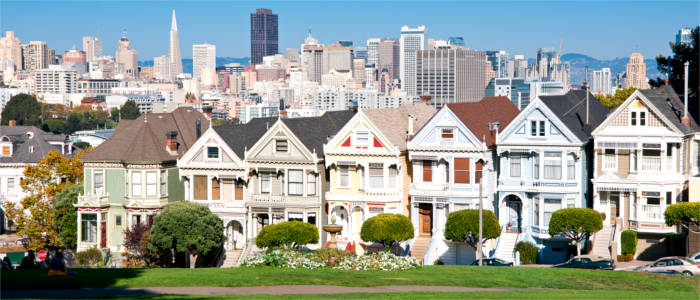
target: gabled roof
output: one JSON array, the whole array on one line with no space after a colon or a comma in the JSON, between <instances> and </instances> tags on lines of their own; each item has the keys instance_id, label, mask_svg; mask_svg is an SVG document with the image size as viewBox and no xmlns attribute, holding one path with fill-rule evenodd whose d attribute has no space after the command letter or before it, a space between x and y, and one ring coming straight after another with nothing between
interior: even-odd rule
<instances>
[{"instance_id":1,"label":"gabled roof","mask_svg":"<svg viewBox=\"0 0 700 300\"><path fill-rule=\"evenodd\" d=\"M449 103L446 105L475 136L481 141L483 137L486 137L486 147L496 144L496 133L489 130L489 122L500 122L499 128L505 129L512 120L517 117L519 111L515 105L506 97L500 97L485 97L478 102L462 103Z\"/></svg>"},{"instance_id":2,"label":"gabled roof","mask_svg":"<svg viewBox=\"0 0 700 300\"><path fill-rule=\"evenodd\" d=\"M586 123L586 91L582 90L571 90L564 95L546 96L539 96L540 100L563 122L566 127L582 141L587 141L591 136L592 131L602 123L606 118L609 110L601 104L594 95L589 93L588 106L588 126Z\"/></svg>"},{"instance_id":3,"label":"gabled roof","mask_svg":"<svg viewBox=\"0 0 700 300\"><path fill-rule=\"evenodd\" d=\"M191 108L183 107L175 110L171 113L151 113L145 114L134 120L122 120L112 136L89 153L84 156L83 161L112 161L135 162L162 162L175 160L184 154L197 140L196 127L196 120L201 119L201 134L209 127L210 121L205 115ZM177 155L171 155L166 149L166 134L169 130L177 132L178 151Z\"/></svg>"},{"instance_id":4,"label":"gabled roof","mask_svg":"<svg viewBox=\"0 0 700 300\"><path fill-rule=\"evenodd\" d=\"M639 90L640 93L655 106L656 110L659 112L684 134L688 134L694 132L700 132L700 127L690 114L688 114L690 121L690 127L683 124L681 120L684 112L684 106L683 102L675 91L669 86L663 86L658 88Z\"/></svg>"},{"instance_id":5,"label":"gabled roof","mask_svg":"<svg viewBox=\"0 0 700 300\"><path fill-rule=\"evenodd\" d=\"M51 150L61 151L48 142L63 142L67 139L65 135L49 133L43 131L33 126L0 126L0 137L7 137L12 144L12 156L8 157L0 157L0 163L36 163L44 157ZM33 151L30 152L30 146L33 146Z\"/></svg>"},{"instance_id":6,"label":"gabled roof","mask_svg":"<svg viewBox=\"0 0 700 300\"><path fill-rule=\"evenodd\" d=\"M255 118L245 124L230 124L212 127L216 132L228 145L236 154L240 159L244 159L245 150L251 148L267 131L278 119L277 117L269 117L267 118Z\"/></svg>"},{"instance_id":7,"label":"gabled roof","mask_svg":"<svg viewBox=\"0 0 700 300\"><path fill-rule=\"evenodd\" d=\"M414 127L414 132L418 132L431 118L436 113L436 109L432 106L427 105L423 103L417 103L415 104L406 104L395 108L362 110L362 112L382 134L388 138L394 146L398 147L399 151L403 151L407 149L407 141L408 119L409 115L415 116Z\"/></svg>"}]
</instances>

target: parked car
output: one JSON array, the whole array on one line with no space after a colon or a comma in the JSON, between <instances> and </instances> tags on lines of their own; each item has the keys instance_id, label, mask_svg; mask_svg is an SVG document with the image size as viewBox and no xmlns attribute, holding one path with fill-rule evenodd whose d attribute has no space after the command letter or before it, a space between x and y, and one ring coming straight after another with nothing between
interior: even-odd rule
<instances>
[{"instance_id":1,"label":"parked car","mask_svg":"<svg viewBox=\"0 0 700 300\"><path fill-rule=\"evenodd\" d=\"M682 274L688 276L700 276L700 265L692 261L687 258L679 257L663 257L650 264L645 265L634 269L635 271L644 272L651 272L674 271Z\"/></svg>"},{"instance_id":2,"label":"parked car","mask_svg":"<svg viewBox=\"0 0 700 300\"><path fill-rule=\"evenodd\" d=\"M507 262L503 260L496 258L484 258L486 259L482 259L482 265L485 266L513 266L513 262ZM480 261L476 260L470 265L474 266L478 266L479 262Z\"/></svg>"},{"instance_id":3,"label":"parked car","mask_svg":"<svg viewBox=\"0 0 700 300\"><path fill-rule=\"evenodd\" d=\"M591 269L595 269L614 270L615 266L613 261L609 259L592 260L591 258L587 257L574 257L566 262L552 266L555 268L572 268Z\"/></svg>"},{"instance_id":4,"label":"parked car","mask_svg":"<svg viewBox=\"0 0 700 300\"><path fill-rule=\"evenodd\" d=\"M694 254L689 256L688 258L696 263L700 263L700 252Z\"/></svg>"}]
</instances>

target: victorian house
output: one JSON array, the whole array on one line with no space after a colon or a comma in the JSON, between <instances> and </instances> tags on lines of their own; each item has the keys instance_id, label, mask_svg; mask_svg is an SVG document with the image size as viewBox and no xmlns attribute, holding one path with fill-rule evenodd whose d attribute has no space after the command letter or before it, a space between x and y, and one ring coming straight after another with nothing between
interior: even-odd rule
<instances>
[{"instance_id":1,"label":"victorian house","mask_svg":"<svg viewBox=\"0 0 700 300\"><path fill-rule=\"evenodd\" d=\"M170 113L145 114L134 120L121 120L112 137L83 157L84 167L84 192L78 198L77 208L78 250L96 247L118 253L123 250L124 230L137 223L153 221L153 217L167 204L184 199L184 186L180 178L176 161L196 142L202 131L209 127L209 119L204 115L191 108L179 108Z\"/></svg>"},{"instance_id":2,"label":"victorian house","mask_svg":"<svg viewBox=\"0 0 700 300\"><path fill-rule=\"evenodd\" d=\"M670 86L664 86L656 89L638 90L610 114L606 120L592 132L595 140L594 189L593 208L605 214L604 227L614 228L618 238L620 231L630 229L638 232L637 258L654 259L665 255L665 249L660 242L666 233L676 232L676 228L665 225L663 214L667 206L682 201L694 200L683 191L687 188L689 177L697 173L698 133L700 128L692 118L684 118L684 104Z\"/></svg>"},{"instance_id":3,"label":"victorian house","mask_svg":"<svg viewBox=\"0 0 700 300\"><path fill-rule=\"evenodd\" d=\"M496 257L510 261L514 259L513 248L518 241L524 240L534 242L540 249L540 263L558 263L567 259L566 249L569 241L559 236L553 236L548 233L549 222L553 212L560 209L573 207L582 208L589 207L590 192L589 187L591 151L591 131L604 121L608 111L593 95L581 90L573 90L564 95L554 96L541 96L531 103L507 126L500 132L497 141L497 156L499 169L496 201L499 221L502 227L502 233L495 253Z\"/></svg>"},{"instance_id":4,"label":"victorian house","mask_svg":"<svg viewBox=\"0 0 700 300\"><path fill-rule=\"evenodd\" d=\"M324 145L325 163L329 169L330 189L326 194L328 217L327 222L343 225L339 240L339 248L345 248L347 243L355 243L357 251L362 252L360 233L364 220L382 213L391 213L409 216L410 212L409 199L410 177L412 165L408 159L407 142L417 129L421 128L437 112L434 108L423 103L403 105L397 108L366 110L361 110L331 139Z\"/></svg>"},{"instance_id":5,"label":"victorian house","mask_svg":"<svg viewBox=\"0 0 700 300\"><path fill-rule=\"evenodd\" d=\"M450 103L437 112L416 134L408 143L407 148L412 171L412 183L410 187L410 214L415 230L415 238L411 248L411 254L426 264L432 264L436 259L446 264L470 264L475 258L475 249L463 243L453 243L444 239L444 227L449 213L464 209L478 209L480 196L485 210L494 211L494 198L496 181L493 153L495 149L496 134L499 127L505 127L520 113L507 97L487 97L478 102L468 103ZM487 252L493 246L486 246Z\"/></svg>"}]
</instances>

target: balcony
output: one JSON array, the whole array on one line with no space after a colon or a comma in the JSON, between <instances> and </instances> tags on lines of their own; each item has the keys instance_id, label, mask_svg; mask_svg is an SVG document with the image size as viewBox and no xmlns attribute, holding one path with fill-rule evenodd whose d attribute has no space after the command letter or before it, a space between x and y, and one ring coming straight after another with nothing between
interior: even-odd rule
<instances>
[{"instance_id":1,"label":"balcony","mask_svg":"<svg viewBox=\"0 0 700 300\"><path fill-rule=\"evenodd\" d=\"M80 195L78 198L78 206L95 207L104 207L109 206L109 196L110 195L107 194L103 195Z\"/></svg>"},{"instance_id":2,"label":"balcony","mask_svg":"<svg viewBox=\"0 0 700 300\"><path fill-rule=\"evenodd\" d=\"M671 171L671 172L675 171L674 157L662 156L655 157L653 156L643 156L641 160L641 166L640 171L647 172L654 172Z\"/></svg>"}]
</instances>

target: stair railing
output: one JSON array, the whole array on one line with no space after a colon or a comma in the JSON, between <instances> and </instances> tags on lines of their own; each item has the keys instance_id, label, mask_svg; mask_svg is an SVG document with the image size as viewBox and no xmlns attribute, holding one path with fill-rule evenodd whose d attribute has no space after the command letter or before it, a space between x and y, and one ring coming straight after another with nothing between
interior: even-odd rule
<instances>
[{"instance_id":1,"label":"stair railing","mask_svg":"<svg viewBox=\"0 0 700 300\"><path fill-rule=\"evenodd\" d=\"M500 245L501 238L505 232L506 226L505 224L501 226L501 233L497 239L496 238L496 243L494 249L490 251L489 252L489 257L495 257Z\"/></svg>"}]
</instances>

